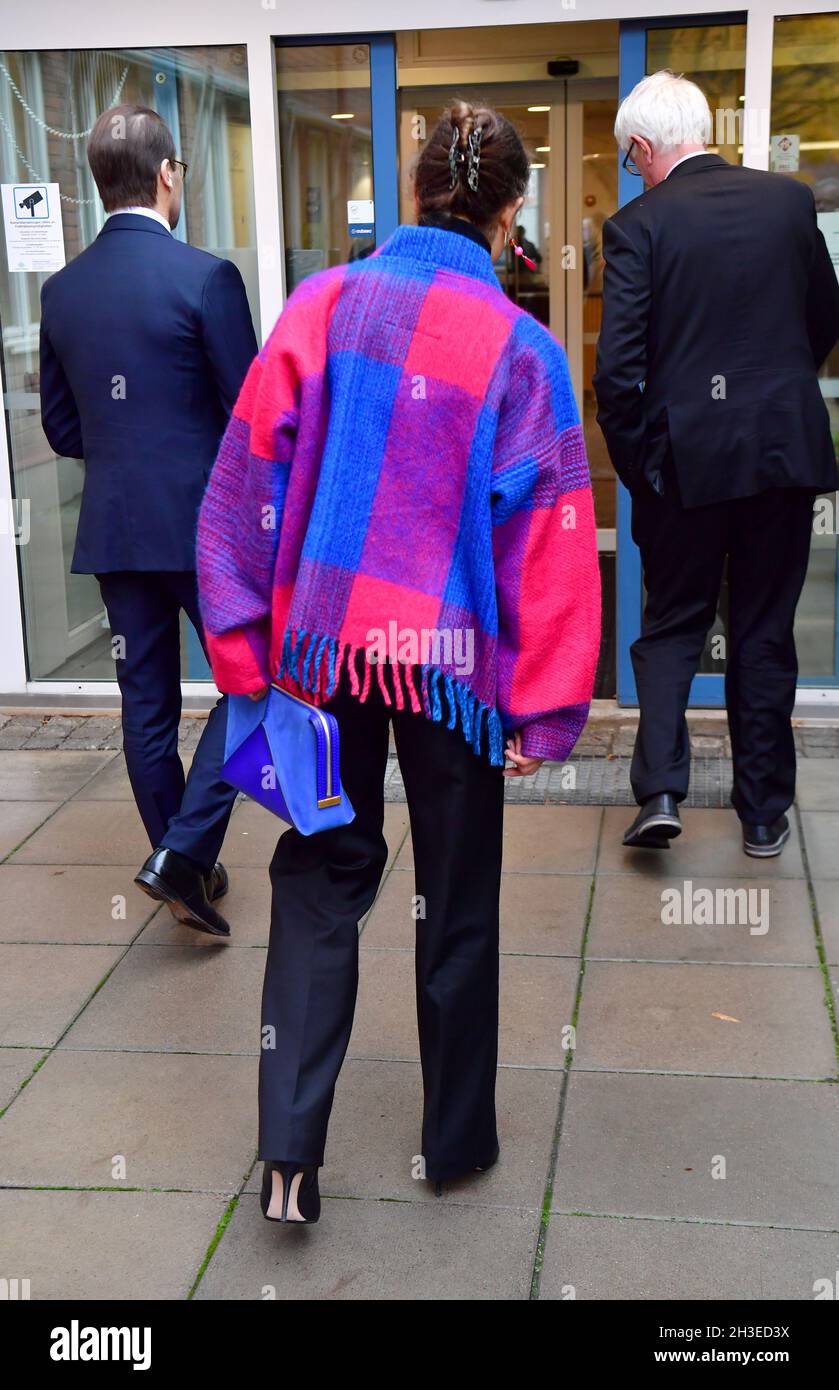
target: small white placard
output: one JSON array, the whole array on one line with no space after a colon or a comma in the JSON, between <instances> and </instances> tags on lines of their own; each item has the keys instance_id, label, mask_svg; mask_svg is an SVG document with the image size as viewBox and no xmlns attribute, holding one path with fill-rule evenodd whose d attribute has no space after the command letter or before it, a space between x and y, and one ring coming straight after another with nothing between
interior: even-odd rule
<instances>
[{"instance_id":1,"label":"small white placard","mask_svg":"<svg viewBox=\"0 0 839 1390\"><path fill-rule=\"evenodd\" d=\"M774 172L798 172L800 160L800 135L781 134L770 137L770 169Z\"/></svg>"},{"instance_id":2,"label":"small white placard","mask_svg":"<svg viewBox=\"0 0 839 1390\"><path fill-rule=\"evenodd\" d=\"M25 272L29 271L52 272L60 269L66 264L59 190L58 183L1 184L8 267L10 272Z\"/></svg>"},{"instance_id":3,"label":"small white placard","mask_svg":"<svg viewBox=\"0 0 839 1390\"><path fill-rule=\"evenodd\" d=\"M354 199L347 202L348 229L351 236L365 236L373 234L374 226L374 201L370 199Z\"/></svg>"}]
</instances>

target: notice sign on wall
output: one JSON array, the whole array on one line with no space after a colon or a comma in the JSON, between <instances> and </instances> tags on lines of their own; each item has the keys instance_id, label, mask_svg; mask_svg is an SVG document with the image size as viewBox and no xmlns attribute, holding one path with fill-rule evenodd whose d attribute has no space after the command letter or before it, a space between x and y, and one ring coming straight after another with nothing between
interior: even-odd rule
<instances>
[{"instance_id":1,"label":"notice sign on wall","mask_svg":"<svg viewBox=\"0 0 839 1390\"><path fill-rule=\"evenodd\" d=\"M374 235L374 201L369 199L354 199L348 200L347 207L348 228L350 237L359 236L368 237Z\"/></svg>"},{"instance_id":2,"label":"notice sign on wall","mask_svg":"<svg viewBox=\"0 0 839 1390\"><path fill-rule=\"evenodd\" d=\"M41 271L52 272L60 269L66 264L58 183L0 184L9 272Z\"/></svg>"},{"instance_id":3,"label":"notice sign on wall","mask_svg":"<svg viewBox=\"0 0 839 1390\"><path fill-rule=\"evenodd\" d=\"M774 172L798 172L800 159L800 135L783 134L770 136L770 170Z\"/></svg>"}]
</instances>

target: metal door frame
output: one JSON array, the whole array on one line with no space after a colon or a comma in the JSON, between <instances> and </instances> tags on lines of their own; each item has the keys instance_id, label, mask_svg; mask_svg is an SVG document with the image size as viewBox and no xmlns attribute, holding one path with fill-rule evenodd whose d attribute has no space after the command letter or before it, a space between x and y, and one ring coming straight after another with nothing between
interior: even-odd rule
<instances>
[{"instance_id":1,"label":"metal door frame","mask_svg":"<svg viewBox=\"0 0 839 1390\"><path fill-rule=\"evenodd\" d=\"M274 36L274 48L364 44L369 50L374 216L375 240L378 246L391 235L398 224L397 86L395 33L336 33L314 35Z\"/></svg>"}]
</instances>

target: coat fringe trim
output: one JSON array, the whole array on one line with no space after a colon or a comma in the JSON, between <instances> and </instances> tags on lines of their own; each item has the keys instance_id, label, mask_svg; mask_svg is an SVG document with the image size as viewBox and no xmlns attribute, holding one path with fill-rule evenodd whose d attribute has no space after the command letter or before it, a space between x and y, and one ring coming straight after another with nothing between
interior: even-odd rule
<instances>
[{"instance_id":1,"label":"coat fringe trim","mask_svg":"<svg viewBox=\"0 0 839 1390\"><path fill-rule=\"evenodd\" d=\"M289 677L303 690L309 692L317 703L335 693L343 668L347 667L351 693L364 703L369 693L373 666L386 705L402 710L407 702L415 713L422 713L432 722L445 722L448 729L460 727L466 740L477 755L486 750L491 765L504 766L504 741L501 721L496 709L479 700L468 686L435 666L421 665L420 691L415 688L411 667L398 664L368 662L365 648L342 643L323 634L287 629L283 641L277 677ZM360 652L364 666L363 682L359 684L357 661Z\"/></svg>"}]
</instances>

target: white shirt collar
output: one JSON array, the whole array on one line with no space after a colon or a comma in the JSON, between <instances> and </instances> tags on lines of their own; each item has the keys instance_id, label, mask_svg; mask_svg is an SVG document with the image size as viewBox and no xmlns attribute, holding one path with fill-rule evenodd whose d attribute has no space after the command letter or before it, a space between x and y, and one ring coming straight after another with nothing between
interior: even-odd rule
<instances>
[{"instance_id":1,"label":"white shirt collar","mask_svg":"<svg viewBox=\"0 0 839 1390\"><path fill-rule=\"evenodd\" d=\"M165 228L167 232L172 232L168 222L159 212L154 209L142 206L129 206L119 208L108 214L109 218L116 215L125 214L142 215L153 219L159 222Z\"/></svg>"},{"instance_id":2,"label":"white shirt collar","mask_svg":"<svg viewBox=\"0 0 839 1390\"><path fill-rule=\"evenodd\" d=\"M706 148L701 150L693 151L681 157L673 164L665 177L665 179L669 176L678 165L691 158L709 153Z\"/></svg>"}]
</instances>

